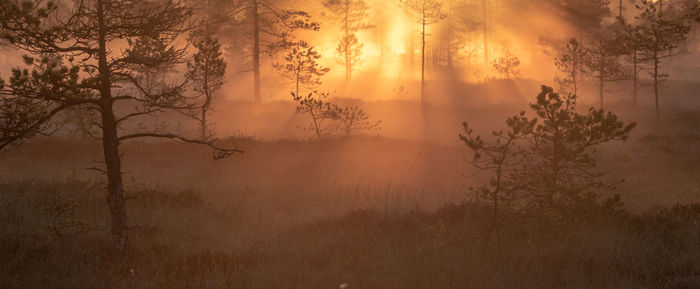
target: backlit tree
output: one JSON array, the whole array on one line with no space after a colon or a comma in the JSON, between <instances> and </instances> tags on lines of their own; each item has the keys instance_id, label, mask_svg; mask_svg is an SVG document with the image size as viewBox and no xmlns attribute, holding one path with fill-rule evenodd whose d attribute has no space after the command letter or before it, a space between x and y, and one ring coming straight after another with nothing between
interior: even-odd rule
<instances>
[{"instance_id":1,"label":"backlit tree","mask_svg":"<svg viewBox=\"0 0 700 289\"><path fill-rule=\"evenodd\" d=\"M690 31L689 18L685 15L677 16L665 15L662 17L659 5L653 1L647 0L642 0L640 4L635 7L641 12L637 19L639 23L637 27L635 35L639 50L639 61L645 63L650 67L654 86L655 105L657 120L660 120L659 92L660 84L667 75L661 71L661 64L665 60L681 53L678 48L687 40L687 36Z\"/></svg>"},{"instance_id":2,"label":"backlit tree","mask_svg":"<svg viewBox=\"0 0 700 289\"><path fill-rule=\"evenodd\" d=\"M578 95L579 75L584 72L585 62L587 51L581 47L580 43L575 39L570 39L566 44L566 45L559 49L558 55L555 58L555 64L558 70L566 75L562 78L557 78L557 82L559 82L560 86L568 90L575 95Z\"/></svg>"},{"instance_id":3,"label":"backlit tree","mask_svg":"<svg viewBox=\"0 0 700 289\"><path fill-rule=\"evenodd\" d=\"M326 74L330 68L322 67L319 63L321 56L307 41L299 41L289 47L289 51L284 58L284 62L275 64L276 69L285 76L295 82L294 96L300 96L300 86L312 87L321 84L320 77Z\"/></svg>"},{"instance_id":4,"label":"backlit tree","mask_svg":"<svg viewBox=\"0 0 700 289\"><path fill-rule=\"evenodd\" d=\"M597 146L614 140L625 140L636 124L626 124L618 119L613 113L591 108L585 113L576 112L576 96L572 94L562 96L554 92L552 88L543 86L535 102L529 105L537 118L528 117L524 111L506 120L507 130L494 132L494 140L486 140L473 133L472 128L464 123L464 134L459 136L475 154L469 162L479 170L491 171L492 175L488 184L479 189L478 193L493 205L494 213L494 227L498 226L506 213L515 214L520 221L531 218L547 222L561 220L570 221L604 204L599 201L598 191L611 185L600 180L605 175L598 170L594 153Z\"/></svg>"},{"instance_id":5,"label":"backlit tree","mask_svg":"<svg viewBox=\"0 0 700 289\"><path fill-rule=\"evenodd\" d=\"M261 103L261 57L266 56L272 56L293 43L293 34L297 31L303 30L318 31L320 27L319 23L312 21L311 15L307 11L285 8L270 0L242 0L243 17L235 18L232 31L238 34L233 37L234 45L245 45L239 48L252 59L250 64L253 76L254 99L256 103Z\"/></svg>"},{"instance_id":6,"label":"backlit tree","mask_svg":"<svg viewBox=\"0 0 700 289\"><path fill-rule=\"evenodd\" d=\"M496 59L493 64L493 69L504 77L504 79L510 80L514 78L520 77L520 72L518 68L520 65L520 61L518 57L512 54L507 50L506 51L505 55Z\"/></svg>"},{"instance_id":7,"label":"backlit tree","mask_svg":"<svg viewBox=\"0 0 700 289\"><path fill-rule=\"evenodd\" d=\"M355 34L351 34L344 37L339 43L336 48L336 53L342 56L340 62L345 65L346 69L346 80L350 81L352 72L355 66L360 63L361 59L362 50L364 46L359 40Z\"/></svg>"},{"instance_id":8,"label":"backlit tree","mask_svg":"<svg viewBox=\"0 0 700 289\"><path fill-rule=\"evenodd\" d=\"M3 90L3 109L25 111L23 116L12 115L2 121L26 123L10 133L10 140L25 138L37 132L60 112L72 107L94 110L100 117L96 126L102 132L99 136L103 146L105 168L100 168L107 176L107 202L111 218L111 233L115 250L122 253L128 248L129 238L121 160L120 144L130 140L146 137L167 138L214 147L216 158L226 157L237 150L216 147L213 141L192 140L168 131L165 125L128 132L128 122L150 120L167 111L189 109L193 107L183 93L184 84L172 81L151 87L144 83L141 73L149 68L159 68L183 62L186 51L174 45L174 40L189 29L191 10L179 2L167 0L155 1L76 1L71 9L61 10L51 1L25 1L5 0L0 3L0 38L17 48L39 58L25 57L25 63L34 66L30 69L14 69ZM149 41L148 48L140 44L139 39ZM124 39L133 40L124 48Z\"/></svg>"},{"instance_id":9,"label":"backlit tree","mask_svg":"<svg viewBox=\"0 0 700 289\"><path fill-rule=\"evenodd\" d=\"M616 38L614 34L609 32L602 31L593 34L591 42L587 51L585 65L587 70L598 82L600 105L601 109L604 104L604 86L606 82L615 81L619 81L629 79L629 68L620 63L620 57L624 52L625 48L622 42Z\"/></svg>"},{"instance_id":10,"label":"backlit tree","mask_svg":"<svg viewBox=\"0 0 700 289\"><path fill-rule=\"evenodd\" d=\"M222 56L218 39L214 36L213 29L205 27L190 33L190 41L193 47L197 49L196 53L192 56L192 60L187 62L187 70L185 75L191 84L192 90L196 93L197 103L197 108L186 114L200 123L200 140L205 141L211 137L208 118L212 111L212 105L218 91L223 85L227 65Z\"/></svg>"},{"instance_id":11,"label":"backlit tree","mask_svg":"<svg viewBox=\"0 0 700 289\"><path fill-rule=\"evenodd\" d=\"M421 102L424 102L425 94L425 57L426 35L426 27L439 22L447 16L442 10L442 4L437 0L401 0L400 3L403 8L413 17L413 21L421 25L420 35L421 37Z\"/></svg>"},{"instance_id":12,"label":"backlit tree","mask_svg":"<svg viewBox=\"0 0 700 289\"><path fill-rule=\"evenodd\" d=\"M369 8L365 0L324 0L323 5L330 13L333 18L340 20L343 34L336 50L338 54L342 56L346 71L346 81L351 80L353 66L359 61L362 45L359 41L356 35L357 31L371 27L366 23L367 17L367 12Z\"/></svg>"}]
</instances>

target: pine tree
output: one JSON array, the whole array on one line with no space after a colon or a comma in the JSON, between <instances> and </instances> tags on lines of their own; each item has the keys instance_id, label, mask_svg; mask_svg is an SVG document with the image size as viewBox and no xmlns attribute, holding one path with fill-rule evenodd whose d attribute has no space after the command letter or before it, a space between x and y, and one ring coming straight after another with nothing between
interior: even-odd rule
<instances>
[{"instance_id":1,"label":"pine tree","mask_svg":"<svg viewBox=\"0 0 700 289\"><path fill-rule=\"evenodd\" d=\"M532 201L527 207L541 212L561 217L569 215L579 209L584 209L593 203L597 197L594 191L607 185L598 180L603 174L596 170L597 163L593 155L596 146L614 140L625 140L636 124L624 124L613 113L591 108L585 113L577 113L576 108L576 95L561 96L548 87L543 87L535 103L531 104L531 108L542 121L537 124L531 134L531 158L523 164L523 168L514 176L522 186L523 193ZM535 214L540 212L529 212Z\"/></svg>"},{"instance_id":2,"label":"pine tree","mask_svg":"<svg viewBox=\"0 0 700 289\"><path fill-rule=\"evenodd\" d=\"M604 104L604 86L606 82L629 79L629 68L621 64L619 58L624 52L624 47L619 39L617 39L613 33L601 31L592 35L592 40L589 46L584 63L588 72L592 74L594 78L598 81L600 102L601 109Z\"/></svg>"},{"instance_id":3,"label":"pine tree","mask_svg":"<svg viewBox=\"0 0 700 289\"><path fill-rule=\"evenodd\" d=\"M199 122L200 128L200 140L204 141L208 140L211 136L209 129L210 124L208 118L212 111L212 105L216 96L216 92L222 87L225 81L224 77L226 72L226 63L222 56L218 39L213 34L213 29L206 27L202 29L194 30L190 35L189 41L197 51L192 57L192 60L187 62L187 70L185 76L191 84L196 97L199 103L198 108L186 114Z\"/></svg>"},{"instance_id":4,"label":"pine tree","mask_svg":"<svg viewBox=\"0 0 700 289\"><path fill-rule=\"evenodd\" d=\"M518 193L518 184L511 178L513 171L518 169L527 156L520 142L527 140L536 123L536 119L528 120L524 111L517 115L509 118L505 121L509 126L507 131L500 130L492 132L494 140L489 141L474 133L473 129L466 121L462 123L464 134L459 135L460 139L474 152L472 158L467 162L476 169L478 173L492 171L493 175L489 179L488 183L477 188L476 191L477 197L490 203L492 207L491 226L487 235L487 239L494 235L499 241L499 229L506 221L505 215L515 208L519 198Z\"/></svg>"},{"instance_id":5,"label":"pine tree","mask_svg":"<svg viewBox=\"0 0 700 289\"><path fill-rule=\"evenodd\" d=\"M369 115L357 106L340 106L329 101L330 94L326 92L320 92L315 90L303 96L292 93L293 99L297 102L296 112L299 114L307 114L311 119L311 124L304 128L313 131L314 137L319 138L336 135L347 136L356 131L361 131L376 130L380 129L381 121L371 121Z\"/></svg>"},{"instance_id":6,"label":"pine tree","mask_svg":"<svg viewBox=\"0 0 700 289\"><path fill-rule=\"evenodd\" d=\"M2 140L3 147L9 142L17 141L37 133L58 114L72 107L91 109L99 113L99 124L94 125L101 130L105 168L97 168L107 175L107 203L111 218L111 231L114 249L123 255L126 251L129 243L129 229L125 204L126 198L122 177L120 144L129 140L146 137L173 139L210 146L215 149L215 158L226 157L238 150L218 148L212 141L193 140L167 131L162 127L153 127L151 131L142 131L122 134L120 127L133 120L153 118L166 111L188 109L192 107L183 93L184 85L177 83L162 82L157 86L149 86L141 76L143 71L166 67L182 61L186 51L175 46L172 42L189 29L191 10L179 2L167 0L157 1L113 1L99 0L82 2L63 12L51 1L21 1L10 0L0 2L0 38L17 48L41 58L25 57L26 63L33 66L31 73L26 69L13 69L9 84L3 88L2 108L10 110L0 114L9 117L0 122L27 121L23 126L10 132L9 137ZM23 111L24 116L14 116L15 110ZM128 47L124 49L124 39L129 39Z\"/></svg>"},{"instance_id":7,"label":"pine tree","mask_svg":"<svg viewBox=\"0 0 700 289\"><path fill-rule=\"evenodd\" d=\"M489 61L490 63L489 53L488 30L489 32L488 11L488 5L489 1L485 0L482 0L482 25L483 33L482 31L483 41L483 47L484 65L488 65Z\"/></svg>"},{"instance_id":8,"label":"pine tree","mask_svg":"<svg viewBox=\"0 0 700 289\"><path fill-rule=\"evenodd\" d=\"M420 35L421 37L421 102L424 102L425 94L425 57L426 35L426 26L437 23L446 17L446 15L442 10L442 4L437 0L401 0L400 3L413 17L415 22L421 25Z\"/></svg>"},{"instance_id":9,"label":"pine tree","mask_svg":"<svg viewBox=\"0 0 700 289\"><path fill-rule=\"evenodd\" d=\"M640 5L635 6L641 12L637 19L639 23L634 34L636 38L634 43L639 44L639 61L650 66L654 85L655 104L657 120L660 120L659 90L661 82L668 75L661 71L661 65L664 60L682 53L678 48L686 41L690 28L687 15L673 17L669 15L662 16L660 8L655 2L648 0L642 0Z\"/></svg>"},{"instance_id":10,"label":"pine tree","mask_svg":"<svg viewBox=\"0 0 700 289\"><path fill-rule=\"evenodd\" d=\"M639 82L640 61L639 54L642 44L640 42L642 38L639 34L639 27L627 23L627 21L623 18L618 18L618 21L621 28L616 30L617 35L616 37L620 40L623 50L628 62L632 64L631 71L633 104L637 106Z\"/></svg>"},{"instance_id":11,"label":"pine tree","mask_svg":"<svg viewBox=\"0 0 700 289\"><path fill-rule=\"evenodd\" d=\"M518 57L510 53L507 49L505 55L495 60L492 66L495 71L502 75L506 80L510 80L514 78L520 77L520 72L518 68L520 65L520 61Z\"/></svg>"},{"instance_id":12,"label":"pine tree","mask_svg":"<svg viewBox=\"0 0 700 289\"><path fill-rule=\"evenodd\" d=\"M256 103L261 103L261 66L262 56L273 56L284 50L293 43L294 33L298 31L316 31L320 30L320 23L313 21L309 13L303 10L289 9L282 7L271 0L245 0L241 3L244 16L235 18L231 33L238 33L233 38L235 43L243 52L251 57L250 69L253 73L253 79L254 99Z\"/></svg>"},{"instance_id":13,"label":"pine tree","mask_svg":"<svg viewBox=\"0 0 700 289\"><path fill-rule=\"evenodd\" d=\"M559 71L565 74L565 77L561 79L557 78L557 80L562 88L571 89L571 93L578 96L579 75L584 72L584 64L587 57L587 51L581 47L580 43L575 39L570 39L560 50L555 58L555 65Z\"/></svg>"},{"instance_id":14,"label":"pine tree","mask_svg":"<svg viewBox=\"0 0 700 289\"><path fill-rule=\"evenodd\" d=\"M504 214L509 213L515 214L520 220L531 218L546 221L571 220L602 204L598 200L597 190L610 186L599 179L605 174L597 170L597 163L594 157L595 148L601 144L616 140L625 140L636 124L626 124L618 119L615 114L599 109L590 108L586 113L576 112L576 96L572 94L561 96L549 87L543 86L535 102L529 106L537 118L529 117L523 112L506 120L508 129L505 133L501 131L494 132L495 141L486 140L475 134L467 124L463 124L465 134L460 136L467 146L475 152L470 164L481 170L493 172L488 185L483 186L478 192L492 204L494 209L494 228L501 224Z\"/></svg>"},{"instance_id":15,"label":"pine tree","mask_svg":"<svg viewBox=\"0 0 700 289\"><path fill-rule=\"evenodd\" d=\"M359 40L355 34L350 34L349 36L345 36L338 44L336 48L336 52L343 57L338 61L346 67L346 79L348 82L351 78L352 72L355 66L360 63L361 60L362 50L364 46Z\"/></svg>"},{"instance_id":16,"label":"pine tree","mask_svg":"<svg viewBox=\"0 0 700 289\"><path fill-rule=\"evenodd\" d=\"M561 12L561 17L577 29L577 39L584 39L590 32L594 32L599 30L604 19L611 16L610 5L610 0L550 0L550 3Z\"/></svg>"},{"instance_id":17,"label":"pine tree","mask_svg":"<svg viewBox=\"0 0 700 289\"><path fill-rule=\"evenodd\" d=\"M330 68L322 67L319 63L321 56L307 41L299 41L290 46L287 54L284 59L284 63L278 63L274 65L276 69L285 76L295 82L295 89L293 93L294 96L300 96L300 86L313 87L321 84L320 78L328 72Z\"/></svg>"},{"instance_id":18,"label":"pine tree","mask_svg":"<svg viewBox=\"0 0 700 289\"><path fill-rule=\"evenodd\" d=\"M358 62L362 46L356 35L357 31L371 27L365 21L367 18L367 12L369 8L365 0L324 0L323 5L330 13L335 18L341 21L341 27L343 31L343 35L340 40L336 51L342 56L346 71L346 81L350 81L352 76L353 66Z\"/></svg>"},{"instance_id":19,"label":"pine tree","mask_svg":"<svg viewBox=\"0 0 700 289\"><path fill-rule=\"evenodd\" d=\"M478 15L479 6L471 1L459 1L453 0L449 2L450 4L448 18L449 23L448 32L449 41L448 60L448 65L452 66L454 57L461 49L466 47L467 51L466 54L467 65L472 65L472 58L476 52L478 45L475 45L475 39L474 34L482 28L483 24Z\"/></svg>"}]
</instances>

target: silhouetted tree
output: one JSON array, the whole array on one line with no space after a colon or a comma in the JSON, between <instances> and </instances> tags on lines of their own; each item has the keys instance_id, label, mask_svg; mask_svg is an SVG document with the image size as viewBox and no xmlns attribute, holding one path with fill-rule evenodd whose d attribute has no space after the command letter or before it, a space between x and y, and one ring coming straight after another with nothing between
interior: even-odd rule
<instances>
[{"instance_id":1,"label":"silhouetted tree","mask_svg":"<svg viewBox=\"0 0 700 289\"><path fill-rule=\"evenodd\" d=\"M605 82L629 79L629 69L621 64L619 58L624 52L624 48L623 43L610 32L601 31L592 35L592 39L588 49L584 64L593 77L598 80L600 103L601 109L604 104L604 86Z\"/></svg>"},{"instance_id":2,"label":"silhouetted tree","mask_svg":"<svg viewBox=\"0 0 700 289\"><path fill-rule=\"evenodd\" d=\"M253 82L254 88L254 99L256 103L261 103L261 55L272 55L292 44L293 33L300 30L307 30L318 31L320 27L319 23L312 21L309 13L305 11L281 8L272 1L268 0L245 0L243 6L248 13L240 22L235 25L235 30L239 30L243 26L242 38L233 40L238 42L243 41L250 41L250 52L252 59L252 70L254 78Z\"/></svg>"},{"instance_id":3,"label":"silhouetted tree","mask_svg":"<svg viewBox=\"0 0 700 289\"><path fill-rule=\"evenodd\" d=\"M574 95L578 95L578 86L579 80L578 76L586 70L584 70L585 64L585 60L587 56L587 51L583 49L576 39L570 39L560 50L555 58L555 65L559 71L565 74L565 77L561 79L556 79L562 88L567 88L571 87L571 91Z\"/></svg>"},{"instance_id":4,"label":"silhouetted tree","mask_svg":"<svg viewBox=\"0 0 700 289\"><path fill-rule=\"evenodd\" d=\"M611 16L610 5L610 0L549 0L551 4L561 12L561 17L575 27L577 31L577 39L583 39L589 32L598 31L605 18Z\"/></svg>"},{"instance_id":5,"label":"silhouetted tree","mask_svg":"<svg viewBox=\"0 0 700 289\"><path fill-rule=\"evenodd\" d=\"M639 33L639 27L627 23L627 21L623 18L617 18L621 28L617 30L616 29L617 37L620 41L620 45L622 45L624 53L629 62L632 64L631 73L632 84L633 88L632 92L633 96L633 104L637 105L637 100L639 84L639 77L640 63L639 52L643 44L639 42L643 40Z\"/></svg>"},{"instance_id":6,"label":"silhouetted tree","mask_svg":"<svg viewBox=\"0 0 700 289\"><path fill-rule=\"evenodd\" d=\"M690 12L689 14L691 19L695 21L696 23L700 23L700 3L698 3L694 1L691 0L687 5L688 9Z\"/></svg>"},{"instance_id":7,"label":"silhouetted tree","mask_svg":"<svg viewBox=\"0 0 700 289\"><path fill-rule=\"evenodd\" d=\"M82 99L88 97L87 93L78 88L78 78L79 70L76 66L70 68L62 65L61 60L55 57L48 56L41 58L37 64L34 59L25 56L25 61L36 65L38 71L34 71L30 74L28 70L13 69L9 84L0 78L0 153L5 151L19 144L25 139L40 134L48 134L55 131L57 124L50 122L54 117L69 108L80 105L83 101ZM64 100L62 104L57 106L53 105L52 99L59 99ZM51 79L53 82L39 81L29 81L42 78Z\"/></svg>"},{"instance_id":8,"label":"silhouetted tree","mask_svg":"<svg viewBox=\"0 0 700 289\"><path fill-rule=\"evenodd\" d=\"M482 18L483 40L484 64L487 65L490 61L489 55L488 36L488 27L489 29L488 20L488 5L489 1L485 0L482 0L482 13L483 17Z\"/></svg>"},{"instance_id":9,"label":"silhouetted tree","mask_svg":"<svg viewBox=\"0 0 700 289\"><path fill-rule=\"evenodd\" d=\"M442 4L437 0L401 0L400 3L414 18L415 22L421 25L421 33L420 31L422 47L421 48L421 102L424 102L425 88L425 56L426 34L426 26L437 23L446 17L446 15L442 10Z\"/></svg>"},{"instance_id":10,"label":"silhouetted tree","mask_svg":"<svg viewBox=\"0 0 700 289\"><path fill-rule=\"evenodd\" d=\"M315 137L319 138L336 135L349 135L355 131L376 130L380 128L381 121L371 121L369 115L357 106L350 106L342 107L329 101L329 93L313 91L305 96L296 95L292 93L293 98L297 103L296 112L302 114L308 114L312 121L310 125L304 128L313 131Z\"/></svg>"},{"instance_id":11,"label":"silhouetted tree","mask_svg":"<svg viewBox=\"0 0 700 289\"><path fill-rule=\"evenodd\" d=\"M505 55L495 60L492 66L495 71L500 74L504 77L504 79L510 80L516 78L520 76L520 72L518 68L520 65L520 61L517 56L513 55L507 49Z\"/></svg>"},{"instance_id":12,"label":"silhouetted tree","mask_svg":"<svg viewBox=\"0 0 700 289\"><path fill-rule=\"evenodd\" d=\"M620 18L624 17L624 11L625 9L624 4L625 2L632 3L636 2L636 0L618 0L618 17Z\"/></svg>"},{"instance_id":13,"label":"silhouetted tree","mask_svg":"<svg viewBox=\"0 0 700 289\"><path fill-rule=\"evenodd\" d=\"M328 135L337 128L334 120L338 118L333 111L331 103L327 100L329 93L314 91L304 96L303 96L292 93L293 98L297 103L296 112L299 114L308 114L312 121L311 125L305 128L313 131L315 137L320 138Z\"/></svg>"},{"instance_id":14,"label":"silhouetted tree","mask_svg":"<svg viewBox=\"0 0 700 289\"><path fill-rule=\"evenodd\" d=\"M634 36L638 38L635 42L639 45L639 61L648 64L651 68L651 74L653 79L654 85L655 104L657 120L660 120L659 95L659 89L660 83L667 75L660 70L660 66L663 60L672 57L682 52L677 49L686 41L690 28L688 22L689 18L685 15L674 17L667 15L662 18L658 5L652 1L648 0L642 0L640 4L635 7L642 13L637 17L638 23Z\"/></svg>"},{"instance_id":15,"label":"silhouetted tree","mask_svg":"<svg viewBox=\"0 0 700 289\"><path fill-rule=\"evenodd\" d=\"M529 200L524 208L530 214L541 214L559 217L570 215L579 209L585 209L596 202L596 190L609 185L599 180L604 174L596 170L597 164L593 154L597 145L614 140L625 140L636 124L632 123L626 125L610 112L590 108L584 115L576 111L576 95L561 96L548 87L543 87L535 103L531 104L531 108L542 121L537 124L531 134L529 159L523 163L523 167L515 173L514 177L521 186L522 192Z\"/></svg>"},{"instance_id":16,"label":"silhouetted tree","mask_svg":"<svg viewBox=\"0 0 700 289\"><path fill-rule=\"evenodd\" d=\"M356 106L348 106L344 107L336 106L337 116L338 114L338 120L341 124L341 130L344 135L350 135L356 131L365 131L376 130L380 129L381 121L374 121L370 120L370 116L363 110Z\"/></svg>"},{"instance_id":17,"label":"silhouetted tree","mask_svg":"<svg viewBox=\"0 0 700 289\"><path fill-rule=\"evenodd\" d=\"M590 109L585 113L577 113L575 107L576 96L572 94L563 97L554 92L552 88L543 86L536 103L529 105L538 118L527 118L524 112L507 119L508 133L498 132L494 133L496 140L488 144L478 136L474 136L469 126L464 124L465 134L460 137L475 153L471 163L481 169L494 171L494 175L487 186L480 190L496 207L498 201L523 218L535 218L551 221L561 219L569 219L600 205L596 191L609 185L599 180L604 174L596 170L597 164L593 154L597 145L615 140L625 140L636 124L625 124L613 114L600 109Z\"/></svg>"},{"instance_id":18,"label":"silhouetted tree","mask_svg":"<svg viewBox=\"0 0 700 289\"><path fill-rule=\"evenodd\" d=\"M65 124L71 126L73 132L78 136L83 139L87 139L95 135L93 123L97 122L97 115L91 110L81 109L78 107L74 107L67 110L63 115Z\"/></svg>"},{"instance_id":19,"label":"silhouetted tree","mask_svg":"<svg viewBox=\"0 0 700 289\"><path fill-rule=\"evenodd\" d=\"M24 62L34 66L32 71L13 69L9 84L3 89L3 101L10 110L28 111L23 117L9 116L10 122L20 121L25 124L10 132L10 139L19 140L38 132L57 114L72 106L95 110L101 118L98 126L101 130L108 195L107 202L112 221L111 230L115 251L124 252L128 246L128 230L119 146L125 141L145 137L165 138L206 145L215 148L215 158L226 157L237 150L219 148L211 141L192 140L166 131L162 127L120 135L119 128L135 118L153 117L167 110L188 109L192 107L182 93L183 84L164 84L159 87L144 87L138 73L147 67L162 67L183 61L185 51L172 45L174 40L189 29L191 10L178 2L166 0L158 1L76 1L70 10L60 12L51 1L19 1L10 0L0 2L3 15L0 19L0 38L17 48L35 55L43 55L37 60L27 56ZM125 49L123 39L149 39L153 45L147 50L133 42Z\"/></svg>"},{"instance_id":20,"label":"silhouetted tree","mask_svg":"<svg viewBox=\"0 0 700 289\"><path fill-rule=\"evenodd\" d=\"M205 28L191 31L189 41L197 51L192 57L192 60L187 62L187 70L185 76L191 84L199 104L197 109L186 114L199 122L200 130L200 138L203 142L210 138L208 117L212 111L212 104L216 96L216 92L222 87L225 81L226 63L222 56L218 39L214 36L212 28L204 27Z\"/></svg>"},{"instance_id":21,"label":"silhouetted tree","mask_svg":"<svg viewBox=\"0 0 700 289\"><path fill-rule=\"evenodd\" d=\"M354 67L360 62L360 58L364 44L359 43L359 40L355 34L351 34L343 37L336 48L336 53L342 56L341 64L345 65L346 69L346 80L349 81Z\"/></svg>"},{"instance_id":22,"label":"silhouetted tree","mask_svg":"<svg viewBox=\"0 0 700 289\"><path fill-rule=\"evenodd\" d=\"M184 2L193 10L193 17L197 19L199 24L199 29L207 28L214 34L224 31L226 26L233 18L240 17L241 12L244 12L246 7L243 2L248 0L241 1L223 0L208 0L204 1L198 0L181 0Z\"/></svg>"},{"instance_id":23,"label":"silhouetted tree","mask_svg":"<svg viewBox=\"0 0 700 289\"><path fill-rule=\"evenodd\" d=\"M452 66L454 57L462 48L467 47L467 65L471 65L473 56L477 50L474 46L474 35L478 30L482 28L483 24L479 19L478 12L478 5L472 1L452 0L448 3L450 4L448 18L448 42L449 46L448 55L448 65Z\"/></svg>"},{"instance_id":24,"label":"silhouetted tree","mask_svg":"<svg viewBox=\"0 0 700 289\"><path fill-rule=\"evenodd\" d=\"M622 18L623 16L623 0L619 0L618 11L618 17Z\"/></svg>"},{"instance_id":25,"label":"silhouetted tree","mask_svg":"<svg viewBox=\"0 0 700 289\"><path fill-rule=\"evenodd\" d=\"M510 177L514 170L518 169L526 158L526 153L521 146L520 142L527 139L534 127L536 119L529 120L525 118L525 111L518 115L511 117L506 120L509 130L505 132L501 130L492 132L494 139L488 143L478 135L474 134L473 130L466 121L462 123L464 134L459 135L460 139L474 152L472 159L467 162L476 169L477 173L492 172L493 174L489 179L488 183L476 189L477 197L490 203L492 207L491 227L487 235L487 240L493 233L499 241L499 229L504 221L504 215L513 209L519 198L518 191L518 184Z\"/></svg>"},{"instance_id":26,"label":"silhouetted tree","mask_svg":"<svg viewBox=\"0 0 700 289\"><path fill-rule=\"evenodd\" d=\"M336 51L344 58L343 63L346 69L346 80L350 82L353 69L353 65L358 62L362 46L359 42L355 34L358 30L371 27L365 22L367 19L367 11L369 8L365 0L324 0L323 5L335 19L340 19L342 23L341 27L344 33L339 43Z\"/></svg>"},{"instance_id":27,"label":"silhouetted tree","mask_svg":"<svg viewBox=\"0 0 700 289\"><path fill-rule=\"evenodd\" d=\"M284 62L275 64L276 69L282 73L282 74L295 82L295 91L294 95L300 95L300 85L311 87L321 84L320 77L326 74L329 70L329 68L323 67L318 63L321 56L307 41L300 41L293 44L289 47L289 51L285 57Z\"/></svg>"}]
</instances>

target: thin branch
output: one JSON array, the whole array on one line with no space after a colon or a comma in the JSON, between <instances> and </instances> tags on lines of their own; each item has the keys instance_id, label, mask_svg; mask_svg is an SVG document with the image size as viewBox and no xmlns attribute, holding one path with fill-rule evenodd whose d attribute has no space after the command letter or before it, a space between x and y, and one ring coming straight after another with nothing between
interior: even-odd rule
<instances>
[{"instance_id":1,"label":"thin branch","mask_svg":"<svg viewBox=\"0 0 700 289\"><path fill-rule=\"evenodd\" d=\"M228 149L220 147L213 143L217 140L206 141L186 138L179 135L174 134L170 133L136 133L119 137L118 140L120 142L131 139L148 137L149 138L164 138L178 140L187 143L202 145L209 147L214 149L214 159L218 160L219 159L227 158L235 153L243 153L244 151L237 149Z\"/></svg>"}]
</instances>

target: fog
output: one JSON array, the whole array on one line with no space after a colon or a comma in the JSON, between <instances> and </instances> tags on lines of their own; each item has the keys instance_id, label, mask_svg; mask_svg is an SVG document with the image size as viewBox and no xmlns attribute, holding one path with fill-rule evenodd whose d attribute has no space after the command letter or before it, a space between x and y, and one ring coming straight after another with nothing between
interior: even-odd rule
<instances>
[{"instance_id":1,"label":"fog","mask_svg":"<svg viewBox=\"0 0 700 289\"><path fill-rule=\"evenodd\" d=\"M679 288L695 288L700 282L700 179L700 1L692 0L109 0L0 0L0 260L0 288Z\"/></svg>"},{"instance_id":2,"label":"fog","mask_svg":"<svg viewBox=\"0 0 700 289\"><path fill-rule=\"evenodd\" d=\"M367 27L355 32L362 47L358 62L352 70L352 80L347 82L342 56L336 49L343 33L342 19L332 15L319 1L271 1L282 9L298 9L308 12L320 26L319 31L295 31L291 39L308 41L320 54L319 64L331 70L321 77L318 85L303 87L302 91L320 90L330 92L330 98L364 102L362 106L384 122L381 136L435 139L436 134L441 142L453 141L459 122L470 108L492 107L491 115L498 119L522 110L538 91L541 84L556 87L555 77L562 74L555 67L556 48L551 45L561 45L571 38L584 39L598 29L615 29L619 7L616 0L607 6L609 13L601 17L600 27L580 27L575 22L586 17L585 10L596 4L580 5L554 1L487 1L486 29L489 62L484 61L483 1L446 1L442 3L447 16L437 23L426 26L425 83L427 102L434 106L446 108L445 112L436 114L438 118L447 118L446 123L437 123L429 128L433 132L423 137L409 131L417 125L409 121L423 116L415 111L402 111L388 101L415 102L420 100L421 72L421 27L397 1L368 1L366 14L361 20ZM234 133L250 134L265 138L305 137L304 132L294 129L298 124L292 109L270 112L271 119L251 115L245 119L238 116L251 114L246 103L253 101L254 79L251 69L250 44L246 37L223 29L219 34L227 62L233 64L227 71L225 84L220 93L219 113L215 115L218 131L224 135ZM294 80L282 77L273 64L283 62L285 53L281 51L274 54L261 56L262 102L272 103L292 101L290 92L294 90ZM700 46L694 26L682 48L684 52L663 62L663 69L669 73L669 81L695 81L700 73L700 63L696 52ZM493 62L504 55L507 51L518 58L520 76L501 84L502 78L493 68ZM631 102L630 80L615 81L606 89L612 102ZM598 100L596 81L583 75L583 90L578 99L582 109L595 105ZM646 69L640 69L641 93L651 93L653 89L648 83L652 78ZM630 1L623 1L623 15L628 19L638 18L639 12ZM653 99L647 95L640 97L640 107L653 106ZM249 23L243 21L237 29L249 29ZM278 103L269 106L272 110L284 106Z\"/></svg>"}]
</instances>

